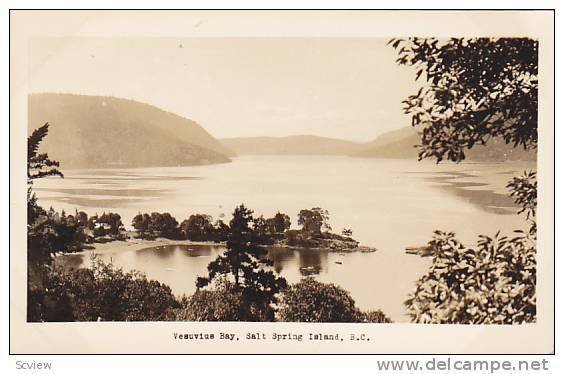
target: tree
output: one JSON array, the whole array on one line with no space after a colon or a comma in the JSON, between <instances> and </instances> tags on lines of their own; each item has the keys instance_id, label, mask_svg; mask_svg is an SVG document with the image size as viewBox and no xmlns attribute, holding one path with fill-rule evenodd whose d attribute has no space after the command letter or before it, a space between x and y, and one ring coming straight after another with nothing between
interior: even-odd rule
<instances>
[{"instance_id":1,"label":"tree","mask_svg":"<svg viewBox=\"0 0 564 374\"><path fill-rule=\"evenodd\" d=\"M208 215L200 214L194 214L196 215L191 215L188 219L183 221L180 226L180 229L184 237L192 241L204 241L213 240L214 236L214 228L212 222L212 217Z\"/></svg>"},{"instance_id":2,"label":"tree","mask_svg":"<svg viewBox=\"0 0 564 374\"><path fill-rule=\"evenodd\" d=\"M177 220L168 213L162 213L152 212L150 218L149 225L148 229L151 234L156 237L161 237L173 239L178 239L178 224Z\"/></svg>"},{"instance_id":3,"label":"tree","mask_svg":"<svg viewBox=\"0 0 564 374\"><path fill-rule=\"evenodd\" d=\"M90 217L87 221L87 226L92 232L95 237L101 237L109 235L115 238L121 237L125 229L121 220L121 216L119 214L110 212L108 213L105 212L101 215L96 214ZM135 224L136 216L133 220Z\"/></svg>"},{"instance_id":4,"label":"tree","mask_svg":"<svg viewBox=\"0 0 564 374\"><path fill-rule=\"evenodd\" d=\"M485 144L493 138L501 138L508 144L526 149L537 149L538 63L538 42L527 38L452 38L443 42L433 38L391 39L392 46L399 51L398 64L417 67L416 80L423 76L426 82L417 93L405 100L405 112L412 115L412 125L422 127L419 159L431 157L440 162L445 159L457 162L465 159L464 151L478 144ZM517 236L510 238L498 235L493 238L481 235L476 248L468 248L456 240L453 233L436 231L434 239L429 242L428 249L434 253L433 263L429 272L417 281L416 289L406 302L412 321L433 323L517 323L536 321L536 227L537 185L535 172L526 172L522 177L513 178L507 185L511 195L522 208L518 213L524 213L531 225L528 235L516 229Z\"/></svg>"},{"instance_id":5,"label":"tree","mask_svg":"<svg viewBox=\"0 0 564 374\"><path fill-rule=\"evenodd\" d=\"M125 272L121 269L117 269L111 264L105 264L97 258L93 258L93 263L91 268L72 270L54 267L46 275L45 288L40 290L33 290L28 303L28 321L35 321L151 321L166 320L173 309L179 308L180 304L173 295L170 287L153 280L148 280L144 274L136 271Z\"/></svg>"},{"instance_id":6,"label":"tree","mask_svg":"<svg viewBox=\"0 0 564 374\"><path fill-rule=\"evenodd\" d=\"M343 228L342 233L343 236L348 237L352 237L353 233L352 229Z\"/></svg>"},{"instance_id":7,"label":"tree","mask_svg":"<svg viewBox=\"0 0 564 374\"><path fill-rule=\"evenodd\" d=\"M32 191L33 180L49 176L58 176L63 177L63 175L58 169L59 163L49 159L47 153L38 153L41 141L47 136L48 132L49 125L48 123L33 131L27 140L28 145L27 164L28 191L27 192L27 234L28 244L27 248L28 256L28 278L40 278L35 276L40 267L51 262L51 255L56 249L55 241L57 240L57 233L45 210L37 204L37 198Z\"/></svg>"},{"instance_id":8,"label":"tree","mask_svg":"<svg viewBox=\"0 0 564 374\"><path fill-rule=\"evenodd\" d=\"M180 236L180 232L177 220L168 213L162 213L154 212L150 214L144 213L140 213L133 218L132 223L135 230L139 233L141 237L149 238L162 237L173 239L178 239Z\"/></svg>"},{"instance_id":9,"label":"tree","mask_svg":"<svg viewBox=\"0 0 564 374\"><path fill-rule=\"evenodd\" d=\"M361 312L360 317L358 322L365 323L391 323L393 322L390 317L388 317L385 313L380 310L373 310L371 311Z\"/></svg>"},{"instance_id":10,"label":"tree","mask_svg":"<svg viewBox=\"0 0 564 374\"><path fill-rule=\"evenodd\" d=\"M132 225L134 229L138 232L141 237L146 237L148 234L149 227L149 223L151 219L150 215L146 213L140 214L142 213L138 213L133 219L132 221Z\"/></svg>"},{"instance_id":11,"label":"tree","mask_svg":"<svg viewBox=\"0 0 564 374\"><path fill-rule=\"evenodd\" d=\"M333 284L324 284L316 281L312 278L308 277L296 284L289 287L283 294L279 310L280 319L286 322L357 322L357 310L354 300L347 291Z\"/></svg>"},{"instance_id":12,"label":"tree","mask_svg":"<svg viewBox=\"0 0 564 374\"><path fill-rule=\"evenodd\" d=\"M536 249L534 243L527 236L521 235L511 238L497 235L492 238L481 235L476 248L466 247L455 239L454 234L436 231L435 236L428 244L429 249L434 253L432 265L428 273L417 281L415 290L406 301L408 313L414 322L423 323L499 324L512 324L536 321Z\"/></svg>"},{"instance_id":13,"label":"tree","mask_svg":"<svg viewBox=\"0 0 564 374\"><path fill-rule=\"evenodd\" d=\"M227 240L228 239L229 231L229 226L225 224L222 220L217 220L214 225L214 241L217 242L222 242Z\"/></svg>"},{"instance_id":14,"label":"tree","mask_svg":"<svg viewBox=\"0 0 564 374\"><path fill-rule=\"evenodd\" d=\"M329 218L329 212L321 208L316 207L311 209L303 209L299 212L298 219L298 224L302 226L302 230L308 234L313 237L321 235L322 228L329 231L332 229L328 222Z\"/></svg>"},{"instance_id":15,"label":"tree","mask_svg":"<svg viewBox=\"0 0 564 374\"><path fill-rule=\"evenodd\" d=\"M86 228L88 224L88 216L86 212L82 211L75 210L75 216L80 226Z\"/></svg>"},{"instance_id":16,"label":"tree","mask_svg":"<svg viewBox=\"0 0 564 374\"><path fill-rule=\"evenodd\" d=\"M338 286L331 283L327 284L321 283L309 277L303 279L298 283L291 286L283 292L278 313L282 321L289 322L392 322L382 311L374 311L366 313L361 312L356 306L354 301L349 292Z\"/></svg>"},{"instance_id":17,"label":"tree","mask_svg":"<svg viewBox=\"0 0 564 374\"><path fill-rule=\"evenodd\" d=\"M225 279L221 279L212 290L202 290L198 289L193 295L188 298L182 308L177 311L174 319L178 321L247 321L259 318L249 318L249 311L245 310L246 304L242 296L241 290L236 290L233 283Z\"/></svg>"},{"instance_id":18,"label":"tree","mask_svg":"<svg viewBox=\"0 0 564 374\"><path fill-rule=\"evenodd\" d=\"M261 319L266 320L274 320L274 314L271 304L276 302L276 294L287 286L284 278L278 277L271 271L265 270L265 267L269 267L274 264L265 257L266 251L258 247L255 234L250 226L253 221L252 211L248 209L243 205L239 205L235 210L229 225L229 233L226 245L226 251L208 264L208 277L198 277L196 284L199 289L208 285L217 276L228 274L234 278L234 290L240 290L245 301L263 312Z\"/></svg>"},{"instance_id":19,"label":"tree","mask_svg":"<svg viewBox=\"0 0 564 374\"><path fill-rule=\"evenodd\" d=\"M523 176L513 178L507 185L511 192L510 196L514 198L516 204L521 205L521 210L517 213L520 214L525 213L527 221L529 221L531 225L529 230L529 234L534 237L536 237L537 228L536 221L537 193L537 183L536 172L531 171L529 172L525 172Z\"/></svg>"},{"instance_id":20,"label":"tree","mask_svg":"<svg viewBox=\"0 0 564 374\"><path fill-rule=\"evenodd\" d=\"M411 114L413 126L422 127L419 159L434 157L439 162L444 159L459 161L465 158L464 150L472 148L475 144L486 144L491 138L500 137L508 144L536 149L537 145L538 71L538 41L527 38L453 38L441 41L435 38L413 38L405 39L391 39L389 43L398 51L397 62L401 65L413 66L417 69L416 80L422 77L426 81L419 91L404 101L406 114Z\"/></svg>"},{"instance_id":21,"label":"tree","mask_svg":"<svg viewBox=\"0 0 564 374\"><path fill-rule=\"evenodd\" d=\"M271 236L272 235L269 229L268 223L266 219L262 216L253 219L253 229L254 239L255 243L263 245L266 244L270 244L273 242Z\"/></svg>"},{"instance_id":22,"label":"tree","mask_svg":"<svg viewBox=\"0 0 564 374\"><path fill-rule=\"evenodd\" d=\"M433 254L433 262L428 272L416 282L416 287L405 303L413 321L421 323L510 324L536 322L536 223L535 219L536 207L536 173L531 172L522 177L515 177L508 185L515 200L522 208L519 213L525 213L531 226L528 233L515 229L515 237L500 236L499 232L492 238L480 234L476 248L466 247L456 239L454 233L450 232L435 231L435 236L427 245L427 252Z\"/></svg>"},{"instance_id":23,"label":"tree","mask_svg":"<svg viewBox=\"0 0 564 374\"><path fill-rule=\"evenodd\" d=\"M30 184L32 180L49 176L58 176L63 177L63 174L58 169L59 165L59 161L54 161L49 158L47 153L38 153L40 142L47 136L48 132L49 124L47 123L35 130L33 132L28 138L28 151L27 170L28 181Z\"/></svg>"},{"instance_id":24,"label":"tree","mask_svg":"<svg viewBox=\"0 0 564 374\"><path fill-rule=\"evenodd\" d=\"M278 233L278 234L286 232L291 226L291 221L289 216L283 213L277 212L274 217L267 220L267 224L271 233Z\"/></svg>"},{"instance_id":25,"label":"tree","mask_svg":"<svg viewBox=\"0 0 564 374\"><path fill-rule=\"evenodd\" d=\"M121 232L125 230L125 229L121 220L121 216L119 214L110 212L106 213L104 212L98 219L98 223L107 226L107 229L105 233L116 236L120 235Z\"/></svg>"}]
</instances>

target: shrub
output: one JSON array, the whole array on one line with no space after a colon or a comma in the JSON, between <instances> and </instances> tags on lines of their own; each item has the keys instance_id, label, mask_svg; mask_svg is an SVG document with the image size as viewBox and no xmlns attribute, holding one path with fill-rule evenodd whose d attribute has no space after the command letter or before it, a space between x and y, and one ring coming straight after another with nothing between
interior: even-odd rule
<instances>
[{"instance_id":1,"label":"shrub","mask_svg":"<svg viewBox=\"0 0 564 374\"><path fill-rule=\"evenodd\" d=\"M184 302L182 308L175 313L175 320L194 321L239 321L241 317L241 306L243 305L241 293L235 291L230 283L225 282L211 290L198 290Z\"/></svg>"},{"instance_id":2,"label":"shrub","mask_svg":"<svg viewBox=\"0 0 564 374\"><path fill-rule=\"evenodd\" d=\"M309 236L311 237L320 236L322 228L328 231L331 231L331 227L328 222L329 220L329 213L328 211L318 207L310 209L303 209L299 212L298 219L298 225L302 225L302 230Z\"/></svg>"},{"instance_id":3,"label":"shrub","mask_svg":"<svg viewBox=\"0 0 564 374\"><path fill-rule=\"evenodd\" d=\"M270 306L266 312L264 306L255 304L246 299L243 290L236 288L235 284L223 277L215 281L211 289L203 290L199 289L191 296L186 299L183 303L182 308L175 311L174 320L195 321L272 321L271 316L275 313Z\"/></svg>"},{"instance_id":4,"label":"shrub","mask_svg":"<svg viewBox=\"0 0 564 374\"><path fill-rule=\"evenodd\" d=\"M214 239L214 227L212 223L212 217L208 215L200 214L194 214L196 215L191 215L188 219L183 221L180 226L180 229L184 238L193 241L208 241Z\"/></svg>"},{"instance_id":5,"label":"shrub","mask_svg":"<svg viewBox=\"0 0 564 374\"><path fill-rule=\"evenodd\" d=\"M164 320L172 307L176 308L180 306L168 286L152 280L148 280L144 274L136 271L126 272L121 269L115 269L112 264L106 264L94 258L92 269L65 270L61 268L53 267L45 274L44 289L31 289L29 295L28 306L28 320L33 321L94 321L98 320L113 321L151 321Z\"/></svg>"},{"instance_id":6,"label":"shrub","mask_svg":"<svg viewBox=\"0 0 564 374\"><path fill-rule=\"evenodd\" d=\"M350 296L349 292L340 287L333 284L327 284L321 283L311 278L305 278L298 283L291 286L283 292L279 308L279 316L282 321L291 322L391 322L391 320L380 311L363 313L356 308L354 299Z\"/></svg>"},{"instance_id":7,"label":"shrub","mask_svg":"<svg viewBox=\"0 0 564 374\"><path fill-rule=\"evenodd\" d=\"M227 225L221 220L217 220L214 225L214 236L213 240L218 243L226 241L228 238L230 229L228 225Z\"/></svg>"},{"instance_id":8,"label":"shrub","mask_svg":"<svg viewBox=\"0 0 564 374\"><path fill-rule=\"evenodd\" d=\"M493 238L481 236L476 248L467 248L455 239L454 234L436 231L434 239L427 244L435 256L429 272L417 281L415 291L405 303L409 314L414 322L425 323L499 324L515 324L536 321L536 247L534 241L521 233L514 238L500 237L499 233Z\"/></svg>"},{"instance_id":9,"label":"shrub","mask_svg":"<svg viewBox=\"0 0 564 374\"><path fill-rule=\"evenodd\" d=\"M150 214L144 213L140 213L133 218L132 223L133 228L135 229L139 237L149 239L160 237L172 239L181 239L181 234L177 220L168 213L162 213L154 212Z\"/></svg>"},{"instance_id":10,"label":"shrub","mask_svg":"<svg viewBox=\"0 0 564 374\"><path fill-rule=\"evenodd\" d=\"M393 321L386 315L380 310L373 310L375 311L360 312L359 315L359 321L357 322L372 323L390 323Z\"/></svg>"},{"instance_id":11,"label":"shrub","mask_svg":"<svg viewBox=\"0 0 564 374\"><path fill-rule=\"evenodd\" d=\"M510 196L514 198L515 203L522 207L518 213L519 214L525 214L527 220L530 224L529 234L534 237L536 237L537 228L536 221L537 193L537 179L535 171L526 171L523 175L518 177L514 177L507 185L510 191Z\"/></svg>"}]
</instances>

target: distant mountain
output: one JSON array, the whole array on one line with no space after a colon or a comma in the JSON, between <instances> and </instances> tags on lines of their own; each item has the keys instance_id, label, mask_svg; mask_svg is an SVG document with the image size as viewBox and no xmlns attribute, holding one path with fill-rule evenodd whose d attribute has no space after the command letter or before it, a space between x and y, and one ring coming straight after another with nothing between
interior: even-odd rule
<instances>
[{"instance_id":1,"label":"distant mountain","mask_svg":"<svg viewBox=\"0 0 564 374\"><path fill-rule=\"evenodd\" d=\"M417 159L418 155L418 149L414 146L420 143L420 136L416 130L412 127L406 127L398 130L390 131L379 136L371 142L365 144L360 151L351 154L351 156L360 157L388 158L411 159ZM519 161L536 161L536 151L525 150L521 147L515 148L511 145L506 144L501 138L493 138L485 145L477 145L465 152L467 160L473 161L484 162Z\"/></svg>"},{"instance_id":2,"label":"distant mountain","mask_svg":"<svg viewBox=\"0 0 564 374\"><path fill-rule=\"evenodd\" d=\"M308 135L295 135L297 136L277 137L248 137L220 139L225 145L234 151L237 155L348 155L358 151L361 147L361 143L330 138Z\"/></svg>"},{"instance_id":3,"label":"distant mountain","mask_svg":"<svg viewBox=\"0 0 564 374\"><path fill-rule=\"evenodd\" d=\"M369 143L365 143L359 151L351 154L352 156L361 157L388 158L396 158L417 159L418 150L415 147L420 141L419 135L413 127L405 127L398 130L391 131L380 135L375 139Z\"/></svg>"},{"instance_id":4,"label":"distant mountain","mask_svg":"<svg viewBox=\"0 0 564 374\"><path fill-rule=\"evenodd\" d=\"M49 134L41 144L40 152L48 152L51 159L61 161L61 169L80 168L182 166L229 162L234 153L214 138L196 122L150 105L131 100L111 97L45 93L28 95L28 134L48 121L50 123Z\"/></svg>"}]
</instances>

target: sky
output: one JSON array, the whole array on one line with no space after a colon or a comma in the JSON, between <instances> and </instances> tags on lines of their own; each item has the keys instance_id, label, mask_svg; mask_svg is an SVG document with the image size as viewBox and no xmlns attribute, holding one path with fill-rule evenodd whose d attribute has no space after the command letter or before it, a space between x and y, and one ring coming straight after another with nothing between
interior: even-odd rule
<instances>
[{"instance_id":1,"label":"sky","mask_svg":"<svg viewBox=\"0 0 564 374\"><path fill-rule=\"evenodd\" d=\"M417 90L413 69L395 64L396 54L384 38L199 38L116 38L81 38L34 38L29 44L29 93L52 92L112 96L140 101L194 120L217 138L249 136L282 136L308 134L360 141L369 141L382 133L410 125L410 118L403 113L401 101Z\"/></svg>"}]
</instances>

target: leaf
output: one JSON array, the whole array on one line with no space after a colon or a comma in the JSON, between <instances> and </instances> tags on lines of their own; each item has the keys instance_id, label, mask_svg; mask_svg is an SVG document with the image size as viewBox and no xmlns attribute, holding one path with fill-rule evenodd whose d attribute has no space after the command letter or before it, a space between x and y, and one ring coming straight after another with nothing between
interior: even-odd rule
<instances>
[{"instance_id":1,"label":"leaf","mask_svg":"<svg viewBox=\"0 0 564 374\"><path fill-rule=\"evenodd\" d=\"M44 125L33 131L32 135L28 137L28 158L32 158L36 156L38 148L39 148L39 144L42 140L48 133L49 123L45 123Z\"/></svg>"},{"instance_id":2,"label":"leaf","mask_svg":"<svg viewBox=\"0 0 564 374\"><path fill-rule=\"evenodd\" d=\"M415 80L417 81L423 72L423 69L421 69L417 71Z\"/></svg>"}]
</instances>

